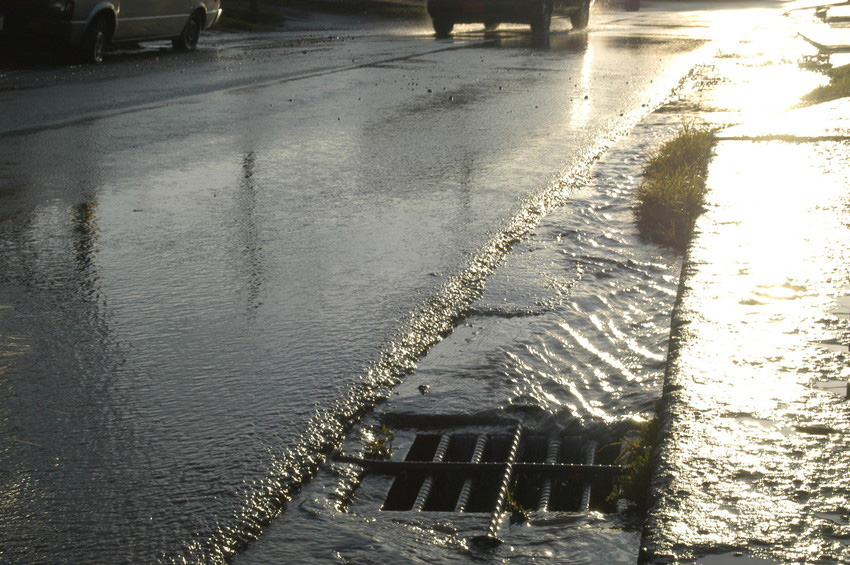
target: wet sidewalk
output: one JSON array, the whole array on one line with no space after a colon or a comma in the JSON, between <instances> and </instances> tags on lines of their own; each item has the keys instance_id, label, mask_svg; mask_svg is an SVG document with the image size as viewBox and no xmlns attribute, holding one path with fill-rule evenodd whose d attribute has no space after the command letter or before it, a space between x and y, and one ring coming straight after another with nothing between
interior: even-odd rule
<instances>
[{"instance_id":1,"label":"wet sidewalk","mask_svg":"<svg viewBox=\"0 0 850 565\"><path fill-rule=\"evenodd\" d=\"M700 219L685 263L674 320L662 411L663 430L653 491L657 501L650 512L642 549L642 562L753 563L849 563L850 555L850 475L847 471L850 448L850 402L847 397L850 333L850 99L764 116L721 131L708 179L707 211ZM793 72L790 62L758 62L744 57L718 64L719 85L728 95L753 96L747 89L771 66ZM749 79L738 83L728 72L750 70ZM717 101L717 92L705 96ZM787 35L786 47L795 41Z\"/></svg>"}]
</instances>

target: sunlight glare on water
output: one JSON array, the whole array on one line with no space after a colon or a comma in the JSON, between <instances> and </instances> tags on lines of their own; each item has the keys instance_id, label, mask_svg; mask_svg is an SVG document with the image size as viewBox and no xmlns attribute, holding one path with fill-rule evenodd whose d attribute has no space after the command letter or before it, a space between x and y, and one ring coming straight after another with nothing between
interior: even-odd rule
<instances>
[{"instance_id":1,"label":"sunlight glare on water","mask_svg":"<svg viewBox=\"0 0 850 565\"><path fill-rule=\"evenodd\" d=\"M27 134L0 149L0 304L13 304L0 312L0 433L9 440L0 444L0 515L1 560L32 563L252 562L475 562L467 540L482 531L480 516L428 524L416 516L401 524L357 509L371 493L344 507L356 477L318 472L320 462L346 435L372 409L424 414L534 414L586 432L603 442L652 413L660 393L680 260L674 253L641 243L631 218L631 195L647 152L671 125L633 127L666 98L714 32L694 24L703 9L677 6L603 18L586 33L554 33L544 50L531 45L526 28L463 50L428 35L425 52L367 34L355 41L330 38L315 51L332 57L329 74L291 67L287 79L218 92ZM589 564L633 561L641 533L621 515L546 516L507 530L504 551L490 562L565 558ZM740 429L717 427L717 452L745 437L796 438L794 424L773 425L770 398L790 405L802 389L790 379L777 379ZM773 308L809 298L814 286L779 274L742 284L731 307L757 301ZM774 471L745 448L733 455L755 474ZM736 13L721 23L730 34L753 21ZM772 341L795 349L794 335L781 323ZM838 503L818 505L816 516L844 515ZM771 363L775 355L761 342L750 348ZM731 502L715 509L730 522L737 518ZM790 505L779 498L763 506L779 514ZM280 57L273 51L274 66L315 57ZM238 62L256 62L230 52L235 85ZM751 40L767 56L772 45ZM705 330L720 343L729 335ZM761 94L774 102L785 92ZM805 473L781 474L805 482Z\"/></svg>"},{"instance_id":2,"label":"sunlight glare on water","mask_svg":"<svg viewBox=\"0 0 850 565\"><path fill-rule=\"evenodd\" d=\"M850 508L850 481L845 474L850 416L842 397L815 386L842 373L847 361L847 353L821 344L848 341L848 326L831 313L847 285L850 248L847 190L850 182L846 145L720 142L717 161L731 166L715 168L710 179L708 210L698 222L695 242L690 252L691 269L680 312L681 341L673 359L671 385L671 443L664 448L666 475L673 479L659 506L667 541L689 550L664 549L681 557L726 547L796 562L836 562L850 558L846 542L847 522L827 524L820 513L837 513L844 517Z\"/></svg>"},{"instance_id":3,"label":"sunlight glare on water","mask_svg":"<svg viewBox=\"0 0 850 565\"><path fill-rule=\"evenodd\" d=\"M801 73L797 65L804 55L815 53L814 49L803 41L787 41L797 35L797 29L792 21L760 10L743 10L733 13L718 14L723 26L728 30L718 42L718 54L712 64L720 77L719 82L703 92L700 101L706 110L718 109L737 113L735 121L748 123L761 118L768 119L798 104L801 96L827 81L824 75L816 73Z\"/></svg>"}]
</instances>

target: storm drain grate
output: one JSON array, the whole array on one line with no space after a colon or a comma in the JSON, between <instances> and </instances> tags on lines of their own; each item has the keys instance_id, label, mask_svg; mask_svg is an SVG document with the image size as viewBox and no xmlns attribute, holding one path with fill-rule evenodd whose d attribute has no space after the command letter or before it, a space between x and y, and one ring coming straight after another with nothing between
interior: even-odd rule
<instances>
[{"instance_id":1,"label":"storm drain grate","mask_svg":"<svg viewBox=\"0 0 850 565\"><path fill-rule=\"evenodd\" d=\"M583 512L588 510L597 488L596 498L605 496L620 469L619 465L595 463L596 442L585 437L525 429L518 422L513 428L484 432L418 432L402 460L388 460L341 457L337 460L361 465L368 473L394 476L381 510L389 511L489 513L493 516L486 539L495 539L503 511L511 504L528 510L566 512Z\"/></svg>"}]
</instances>

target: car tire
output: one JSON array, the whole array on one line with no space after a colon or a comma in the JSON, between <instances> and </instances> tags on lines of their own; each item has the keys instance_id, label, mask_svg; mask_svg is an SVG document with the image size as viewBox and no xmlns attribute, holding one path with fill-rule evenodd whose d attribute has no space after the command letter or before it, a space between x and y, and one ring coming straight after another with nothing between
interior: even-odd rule
<instances>
[{"instance_id":1,"label":"car tire","mask_svg":"<svg viewBox=\"0 0 850 565\"><path fill-rule=\"evenodd\" d=\"M548 33L551 24L552 4L546 0L541 0L536 3L531 16L530 23L532 33L537 34L543 34Z\"/></svg>"},{"instance_id":2,"label":"car tire","mask_svg":"<svg viewBox=\"0 0 850 565\"><path fill-rule=\"evenodd\" d=\"M80 45L80 58L83 62L93 64L101 64L109 41L110 29L110 24L108 18L104 15L97 15L87 29Z\"/></svg>"},{"instance_id":3,"label":"car tire","mask_svg":"<svg viewBox=\"0 0 850 565\"><path fill-rule=\"evenodd\" d=\"M583 2L579 10L570 15L570 17L573 28L579 30L584 29L588 26L590 11L590 2Z\"/></svg>"},{"instance_id":4,"label":"car tire","mask_svg":"<svg viewBox=\"0 0 850 565\"><path fill-rule=\"evenodd\" d=\"M180 51L192 51L196 49L200 36L201 30L203 26L203 14L199 11L195 11L188 19L180 35L172 40L173 49Z\"/></svg>"},{"instance_id":5,"label":"car tire","mask_svg":"<svg viewBox=\"0 0 850 565\"><path fill-rule=\"evenodd\" d=\"M447 18L443 17L433 17L432 22L435 32L438 37L448 37L451 33L454 26L454 22Z\"/></svg>"}]
</instances>

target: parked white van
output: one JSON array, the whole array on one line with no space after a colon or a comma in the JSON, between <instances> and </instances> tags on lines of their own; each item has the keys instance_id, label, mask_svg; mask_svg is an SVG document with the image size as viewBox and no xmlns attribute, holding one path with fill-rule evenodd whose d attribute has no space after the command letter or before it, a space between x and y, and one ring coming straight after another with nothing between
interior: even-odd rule
<instances>
[{"instance_id":1,"label":"parked white van","mask_svg":"<svg viewBox=\"0 0 850 565\"><path fill-rule=\"evenodd\" d=\"M101 63L107 45L112 43L158 39L171 39L175 50L192 50L196 47L201 31L213 25L221 15L220 0L0 0L0 36L4 41L43 40L69 45L78 50L80 57L86 62Z\"/></svg>"}]
</instances>

